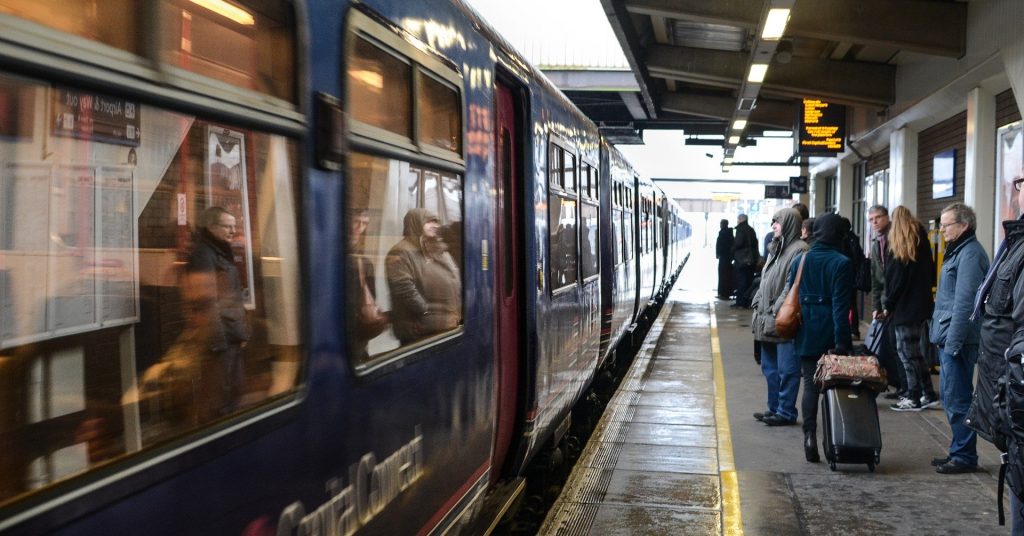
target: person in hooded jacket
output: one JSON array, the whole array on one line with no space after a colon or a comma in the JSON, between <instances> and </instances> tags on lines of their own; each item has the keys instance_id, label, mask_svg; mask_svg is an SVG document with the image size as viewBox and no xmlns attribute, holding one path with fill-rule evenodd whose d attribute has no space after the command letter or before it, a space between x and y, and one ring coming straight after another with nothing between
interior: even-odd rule
<instances>
[{"instance_id":1,"label":"person in hooded jacket","mask_svg":"<svg viewBox=\"0 0 1024 536\"><path fill-rule=\"evenodd\" d=\"M733 270L732 266L733 258L733 247L735 239L731 228L727 219L720 220L720 230L716 242L716 257L718 260L718 286L717 295L719 299L727 300L731 298L733 291Z\"/></svg>"},{"instance_id":2,"label":"person in hooded jacket","mask_svg":"<svg viewBox=\"0 0 1024 536\"><path fill-rule=\"evenodd\" d=\"M1024 269L1024 192L1021 187L1024 182L1024 177L1017 177L1013 183L1022 212L1020 218L1003 222L1004 238L975 297L972 318L981 320L979 348L974 396L965 420L966 425L977 432L978 436L992 443L1004 454L1005 474L1010 488L1011 534L1016 535L1024 534L1024 507L1021 500L1024 495L1024 431L1024 423L1013 424L1012 415L1019 421L1024 414L1024 402L1020 398L1020 388L1007 389L1008 379L1021 386L1021 357L1024 352L1024 277L1020 277Z\"/></svg>"},{"instance_id":3,"label":"person in hooded jacket","mask_svg":"<svg viewBox=\"0 0 1024 536\"><path fill-rule=\"evenodd\" d=\"M806 253L795 258L789 270L786 293L795 279L802 258L806 258L799 285L801 314L802 320L795 342L796 352L800 357L803 392L800 409L803 416L804 447L806 460L812 462L820 462L816 439L817 417L820 391L813 379L819 357L830 350L840 354L849 355L852 344L848 314L853 278L850 260L840 251L845 230L840 216L829 213L815 219L812 245Z\"/></svg>"},{"instance_id":4,"label":"person in hooded jacket","mask_svg":"<svg viewBox=\"0 0 1024 536\"><path fill-rule=\"evenodd\" d=\"M971 308L976 291L980 286L989 267L988 255L975 235L976 217L972 208L962 203L954 203L944 208L940 216L940 229L946 242L929 335L930 341L938 346L940 363L940 384L943 404L952 434L951 442L946 456L932 460L937 472L943 474L971 472L977 469L976 433L965 425L964 420L972 399L974 370L978 354L979 324L971 319Z\"/></svg>"},{"instance_id":5,"label":"person in hooded jacket","mask_svg":"<svg viewBox=\"0 0 1024 536\"><path fill-rule=\"evenodd\" d=\"M461 323L462 299L462 285L459 270L440 235L440 225L437 216L427 209L416 208L409 211L404 218L404 238L391 248L386 259L386 272L391 298L391 318L393 332L403 345L411 343L431 335L454 329Z\"/></svg>"},{"instance_id":6,"label":"person in hooded jacket","mask_svg":"<svg viewBox=\"0 0 1024 536\"><path fill-rule=\"evenodd\" d=\"M794 208L785 208L775 212L771 225L774 237L768 249L767 260L761 274L760 284L753 300L754 311L751 325L755 340L761 343L761 367L767 383L767 412L755 413L754 418L770 426L792 425L796 423L797 415L796 403L800 381L800 364L793 341L779 337L775 330L775 316L785 298L786 275L795 257L808 249L807 244L799 238L802 218Z\"/></svg>"},{"instance_id":7,"label":"person in hooded jacket","mask_svg":"<svg viewBox=\"0 0 1024 536\"><path fill-rule=\"evenodd\" d=\"M939 401L931 381L929 370L924 358L925 352L924 344L928 344L927 322L931 317L933 309L932 289L935 272L930 243L923 225L912 215L909 209L901 205L892 210L891 228L888 234L891 257L885 267L885 295L883 299L883 318L890 318L896 339L896 347L907 382L907 395L890 407L897 411L914 411L937 406Z\"/></svg>"}]
</instances>

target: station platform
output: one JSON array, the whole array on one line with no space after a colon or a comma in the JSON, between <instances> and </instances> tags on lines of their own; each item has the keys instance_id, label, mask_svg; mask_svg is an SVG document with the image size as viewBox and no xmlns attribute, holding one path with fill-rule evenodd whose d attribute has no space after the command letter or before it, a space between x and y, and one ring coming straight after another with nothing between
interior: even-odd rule
<instances>
[{"instance_id":1,"label":"station platform","mask_svg":"<svg viewBox=\"0 0 1024 536\"><path fill-rule=\"evenodd\" d=\"M692 535L715 534L786 535L1009 534L1009 526L999 527L996 504L999 451L979 439L980 471L950 476L936 473L929 460L945 454L951 436L944 411L896 412L887 407L893 402L878 396L883 442L881 462L872 474L865 465L840 465L834 473L827 464L804 461L801 426L768 427L752 418L752 413L765 410L765 381L754 359L749 310L728 308L729 302L715 300L709 291L676 290L661 312L631 368L609 405L539 533L547 535Z\"/></svg>"}]
</instances>

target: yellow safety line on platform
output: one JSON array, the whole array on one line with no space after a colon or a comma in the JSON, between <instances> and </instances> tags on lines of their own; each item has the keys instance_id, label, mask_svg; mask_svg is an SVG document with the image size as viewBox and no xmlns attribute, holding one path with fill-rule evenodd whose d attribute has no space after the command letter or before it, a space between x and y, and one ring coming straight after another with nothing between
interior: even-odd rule
<instances>
[{"instance_id":1,"label":"yellow safety line on platform","mask_svg":"<svg viewBox=\"0 0 1024 536\"><path fill-rule=\"evenodd\" d=\"M724 373L715 312L715 304L712 300L710 304L710 315L711 328L710 333L715 389L715 418L717 434L722 508L722 534L727 536L742 535L743 531L738 480L736 475L728 414Z\"/></svg>"}]
</instances>

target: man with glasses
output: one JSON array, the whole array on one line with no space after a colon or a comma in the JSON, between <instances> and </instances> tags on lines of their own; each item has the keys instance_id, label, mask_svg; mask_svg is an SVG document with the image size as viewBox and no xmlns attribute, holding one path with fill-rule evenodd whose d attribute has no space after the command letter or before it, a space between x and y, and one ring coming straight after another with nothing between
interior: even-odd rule
<instances>
[{"instance_id":1,"label":"man with glasses","mask_svg":"<svg viewBox=\"0 0 1024 536\"><path fill-rule=\"evenodd\" d=\"M218 408L221 415L231 413L238 408L244 379L242 357L242 349L250 338L250 332L243 299L241 278L235 263L231 244L236 228L236 218L222 207L212 206L203 212L199 220L199 230L194 239L186 267L190 288L188 295L195 296L213 307L208 328L208 350L218 366L211 367L211 373L219 375L220 393Z\"/></svg>"},{"instance_id":2,"label":"man with glasses","mask_svg":"<svg viewBox=\"0 0 1024 536\"><path fill-rule=\"evenodd\" d=\"M973 395L973 377L978 355L979 325L970 318L974 295L980 286L989 267L989 258L975 235L976 217L972 208L958 201L944 208L940 217L940 230L945 241L945 253L937 288L929 335L930 341L938 346L941 372L940 381L942 401L952 433L952 439L946 456L933 459L932 464L940 474L952 474L972 472L977 469L976 433L965 425L964 421Z\"/></svg>"},{"instance_id":3,"label":"man with glasses","mask_svg":"<svg viewBox=\"0 0 1024 536\"><path fill-rule=\"evenodd\" d=\"M1004 453L1002 457L1004 466L1000 472L1001 478L1005 475L1011 491L1010 496L1012 535L1024 534L1024 514L1020 498L1024 493L1024 438L1015 438L1014 429L1020 430L1024 423L1014 423L1015 419L1019 421L1024 411L1024 401L1020 400L1020 387L1007 388L1008 381L1019 387L1023 379L1021 371L1021 357L1024 352L1024 279L1021 274L1024 263L1024 213L1019 219L1003 221L1004 239L975 297L971 319L980 320L979 352L977 362L978 375L972 403L966 415L965 424L984 439L991 442ZM1012 182L1018 197L1018 207L1024 207L1024 194L1020 193L1024 178L1018 177ZM1000 497L1000 515L1003 510Z\"/></svg>"}]
</instances>

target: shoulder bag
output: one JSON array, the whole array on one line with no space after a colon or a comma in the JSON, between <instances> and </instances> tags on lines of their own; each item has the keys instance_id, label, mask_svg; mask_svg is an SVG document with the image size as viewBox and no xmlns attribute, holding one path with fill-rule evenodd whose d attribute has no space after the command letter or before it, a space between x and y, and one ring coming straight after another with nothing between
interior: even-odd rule
<instances>
[{"instance_id":1,"label":"shoulder bag","mask_svg":"<svg viewBox=\"0 0 1024 536\"><path fill-rule=\"evenodd\" d=\"M806 259L806 253L803 254L797 272L790 290L779 309L776 315L775 322L775 330L778 336L785 339L791 339L795 337L798 331L802 321L800 307L799 289L804 263Z\"/></svg>"}]
</instances>

